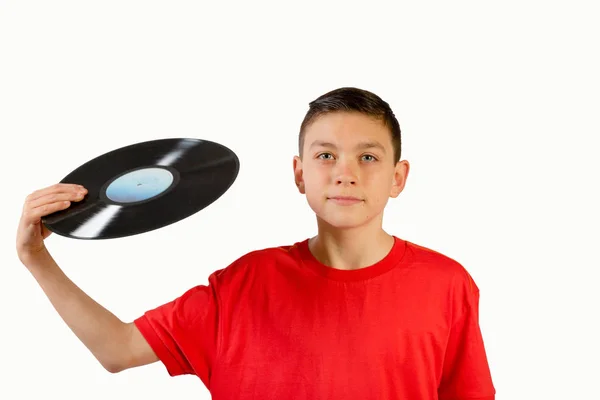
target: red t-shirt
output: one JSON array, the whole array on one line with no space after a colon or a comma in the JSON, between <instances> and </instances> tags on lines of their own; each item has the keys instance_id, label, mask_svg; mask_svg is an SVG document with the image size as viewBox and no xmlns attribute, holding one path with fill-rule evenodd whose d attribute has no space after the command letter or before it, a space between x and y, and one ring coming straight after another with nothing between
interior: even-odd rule
<instances>
[{"instance_id":1,"label":"red t-shirt","mask_svg":"<svg viewBox=\"0 0 600 400\"><path fill-rule=\"evenodd\" d=\"M494 400L495 394L478 320L479 290L469 273L457 262L439 253L396 237L394 246L386 257L374 265L356 270L337 270L319 263L309 250L307 240L288 246L259 250L244 255L227 267L211 274L207 285L196 286L173 301L145 313L134 322L171 375L192 374L198 376L209 390L214 400L235 399L315 399Z\"/></svg>"}]
</instances>

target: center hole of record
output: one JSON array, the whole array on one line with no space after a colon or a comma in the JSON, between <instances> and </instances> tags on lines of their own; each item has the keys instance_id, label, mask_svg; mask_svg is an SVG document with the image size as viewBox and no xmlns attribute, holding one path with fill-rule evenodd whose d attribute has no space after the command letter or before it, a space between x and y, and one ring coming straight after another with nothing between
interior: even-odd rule
<instances>
[{"instance_id":1,"label":"center hole of record","mask_svg":"<svg viewBox=\"0 0 600 400\"><path fill-rule=\"evenodd\" d=\"M169 188L172 184L174 180L173 174L169 171L162 168L150 167L133 171L125 174L114 180L106 189L106 194L107 198L116 203L134 203L150 199L159 195Z\"/></svg>"}]
</instances>

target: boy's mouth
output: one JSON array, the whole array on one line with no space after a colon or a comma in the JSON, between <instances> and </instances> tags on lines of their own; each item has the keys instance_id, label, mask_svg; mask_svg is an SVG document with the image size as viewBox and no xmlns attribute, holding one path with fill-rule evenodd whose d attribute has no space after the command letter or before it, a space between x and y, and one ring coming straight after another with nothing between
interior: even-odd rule
<instances>
[{"instance_id":1,"label":"boy's mouth","mask_svg":"<svg viewBox=\"0 0 600 400\"><path fill-rule=\"evenodd\" d=\"M344 205L350 205L358 203L362 201L362 199L352 196L331 196L333 197L328 197L328 200L330 200L337 204Z\"/></svg>"}]
</instances>

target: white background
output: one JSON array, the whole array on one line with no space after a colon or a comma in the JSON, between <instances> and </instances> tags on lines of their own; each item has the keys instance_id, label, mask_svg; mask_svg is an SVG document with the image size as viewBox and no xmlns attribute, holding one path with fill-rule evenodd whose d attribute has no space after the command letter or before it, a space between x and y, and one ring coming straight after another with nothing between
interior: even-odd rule
<instances>
[{"instance_id":1,"label":"white background","mask_svg":"<svg viewBox=\"0 0 600 400\"><path fill-rule=\"evenodd\" d=\"M14 239L23 200L31 191L53 184L90 158L132 143L170 137L194 137L216 141L233 149L241 160L241 171L233 187L212 206L178 223L156 231L119 240L79 241L52 235L47 246L69 277L100 303L126 322L206 281L209 274L250 250L299 241L315 233L314 216L293 183L292 158L296 152L297 132L310 100L339 86L355 86L375 92L391 104L402 126L403 154L412 167L405 191L386 208L385 227L389 232L457 259L471 272L481 290L481 323L498 399L599 399L598 254L598 146L600 98L598 14L591 1L415 2L330 2L287 4L283 2L115 1L19 1L0 1L0 126L3 174L0 267L0 399L210 398L202 383L195 377L170 378L160 363L113 375L105 371L59 318L36 283L15 256Z\"/></svg>"}]
</instances>

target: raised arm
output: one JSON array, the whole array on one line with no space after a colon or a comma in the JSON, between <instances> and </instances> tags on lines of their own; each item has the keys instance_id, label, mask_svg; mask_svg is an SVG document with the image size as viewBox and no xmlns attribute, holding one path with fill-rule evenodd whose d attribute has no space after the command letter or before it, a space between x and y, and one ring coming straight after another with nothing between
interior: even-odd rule
<instances>
[{"instance_id":1,"label":"raised arm","mask_svg":"<svg viewBox=\"0 0 600 400\"><path fill-rule=\"evenodd\" d=\"M59 315L79 339L86 346L105 369L113 373L158 361L156 355L133 323L125 323L90 297L65 275L45 246L44 241L51 233L40 221L43 216L69 207L71 201L80 201L84 198L86 190L76 185L58 184L35 192L28 196L25 202L18 228L16 245L19 258L35 279Z\"/></svg>"}]
</instances>

